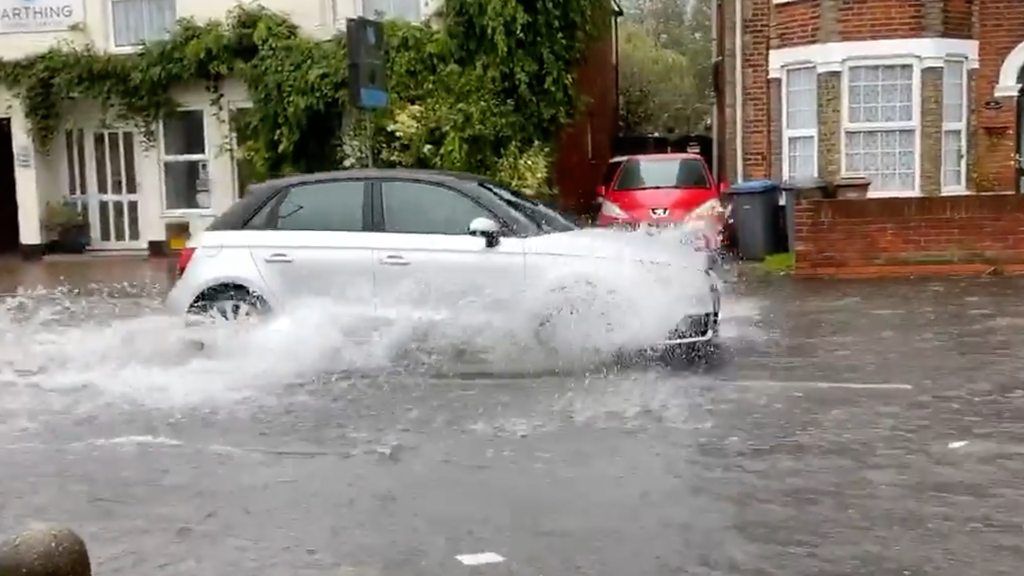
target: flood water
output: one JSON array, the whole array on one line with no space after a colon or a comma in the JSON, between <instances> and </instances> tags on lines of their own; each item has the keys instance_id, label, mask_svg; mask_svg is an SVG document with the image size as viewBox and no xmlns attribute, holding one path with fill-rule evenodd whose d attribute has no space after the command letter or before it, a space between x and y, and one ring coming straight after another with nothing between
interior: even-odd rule
<instances>
[{"instance_id":1,"label":"flood water","mask_svg":"<svg viewBox=\"0 0 1024 576\"><path fill-rule=\"evenodd\" d=\"M190 346L179 322L160 313L167 266L143 262L0 266L0 441L0 532L9 534L42 522L69 525L86 538L97 574L310 574L325 575L542 574L731 575L906 574L910 575L1017 574L1024 557L1024 490L1021 486L1024 427L1024 310L1018 305L1024 283L1014 279L878 282L801 282L783 279L731 281L724 296L723 353L711 364L681 372L642 366L609 371L570 347L553 355L579 360L561 364L516 340L477 338L488 324L480 319L428 329L425 349L406 331L382 342L350 344L344 321L320 307L260 330L211 334L215 346L200 353ZM502 562L469 568L455 556L487 552L501 555Z\"/></svg>"}]
</instances>

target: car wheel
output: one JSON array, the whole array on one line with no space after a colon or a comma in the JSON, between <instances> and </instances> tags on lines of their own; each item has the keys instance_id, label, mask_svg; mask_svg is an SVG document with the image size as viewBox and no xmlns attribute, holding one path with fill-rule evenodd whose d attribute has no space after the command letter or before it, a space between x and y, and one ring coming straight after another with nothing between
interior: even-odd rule
<instances>
[{"instance_id":1,"label":"car wheel","mask_svg":"<svg viewBox=\"0 0 1024 576\"><path fill-rule=\"evenodd\" d=\"M547 296L544 309L540 311L534 331L536 341L547 348L555 349L568 338L575 342L582 336L576 323L583 320L591 326L598 326L604 321L604 329L610 331L612 327L607 311L602 308L601 296L602 292L594 282L589 280L582 280L568 283L549 290ZM587 333L588 337L599 337L598 335Z\"/></svg>"},{"instance_id":2,"label":"car wheel","mask_svg":"<svg viewBox=\"0 0 1024 576\"><path fill-rule=\"evenodd\" d=\"M672 369L690 369L713 363L719 353L718 345L715 339L707 342L692 344L682 344L669 346L662 351L661 362Z\"/></svg>"},{"instance_id":3,"label":"car wheel","mask_svg":"<svg viewBox=\"0 0 1024 576\"><path fill-rule=\"evenodd\" d=\"M240 286L217 286L206 290L196 300L190 308L189 313L190 319L223 322L253 322L269 313L269 306L264 298L248 289Z\"/></svg>"}]
</instances>

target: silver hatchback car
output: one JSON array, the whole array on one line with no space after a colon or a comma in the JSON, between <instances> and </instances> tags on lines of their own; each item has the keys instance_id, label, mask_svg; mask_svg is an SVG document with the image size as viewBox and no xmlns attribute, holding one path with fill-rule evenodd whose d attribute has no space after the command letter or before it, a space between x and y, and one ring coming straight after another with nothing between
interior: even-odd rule
<instances>
[{"instance_id":1,"label":"silver hatchback car","mask_svg":"<svg viewBox=\"0 0 1024 576\"><path fill-rule=\"evenodd\" d=\"M304 297L342 298L371 315L387 316L389 310L411 304L441 316L455 312L467 295L479 296L497 288L521 294L563 288L608 271L635 286L665 286L674 279L684 278L687 291L671 295L669 309L657 310L657 321L670 320L659 337L640 348L687 356L713 342L718 332L720 301L717 277L705 266L693 266L681 245L649 242L638 251L635 242L624 242L624 232L579 227L556 211L523 194L480 177L460 173L390 169L370 169L306 175L275 180L256 185L188 245L179 258L178 279L166 301L169 310L186 318L217 316L232 320L278 312ZM636 275L651 274L647 281Z\"/></svg>"}]
</instances>

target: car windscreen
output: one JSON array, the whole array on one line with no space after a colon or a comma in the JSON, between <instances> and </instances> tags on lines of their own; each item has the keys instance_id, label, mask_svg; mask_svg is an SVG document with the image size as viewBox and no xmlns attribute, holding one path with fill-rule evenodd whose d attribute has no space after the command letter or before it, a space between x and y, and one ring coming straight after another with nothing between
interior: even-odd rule
<instances>
[{"instance_id":1,"label":"car windscreen","mask_svg":"<svg viewBox=\"0 0 1024 576\"><path fill-rule=\"evenodd\" d=\"M710 186L703 164L700 160L689 158L633 158L628 160L622 168L615 186L615 190L628 190L658 188L709 188Z\"/></svg>"},{"instance_id":2,"label":"car windscreen","mask_svg":"<svg viewBox=\"0 0 1024 576\"><path fill-rule=\"evenodd\" d=\"M574 223L557 211L529 197L522 193L491 182L479 182L480 186L492 193L508 206L537 226L542 231L548 233L569 231L579 229Z\"/></svg>"}]
</instances>

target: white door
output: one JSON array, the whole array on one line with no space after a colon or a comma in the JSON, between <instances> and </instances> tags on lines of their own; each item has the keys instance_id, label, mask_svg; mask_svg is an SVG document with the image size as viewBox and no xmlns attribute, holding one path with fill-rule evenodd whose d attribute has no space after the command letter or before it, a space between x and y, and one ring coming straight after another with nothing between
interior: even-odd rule
<instances>
[{"instance_id":1,"label":"white door","mask_svg":"<svg viewBox=\"0 0 1024 576\"><path fill-rule=\"evenodd\" d=\"M135 132L126 130L94 131L75 129L66 132L66 164L68 172L69 196L77 203L86 209L90 225L92 249L129 249L146 247L139 229L139 183L137 177L137 137Z\"/></svg>"},{"instance_id":2,"label":"white door","mask_svg":"<svg viewBox=\"0 0 1024 576\"><path fill-rule=\"evenodd\" d=\"M268 287L278 298L289 306L311 305L327 314L372 314L374 298L374 273L372 250L366 245L368 233L363 231L369 226L369 195L366 185L360 181L331 181L296 185L268 204L249 226L264 230L251 232L252 255Z\"/></svg>"},{"instance_id":3,"label":"white door","mask_svg":"<svg viewBox=\"0 0 1024 576\"><path fill-rule=\"evenodd\" d=\"M485 239L467 234L470 222L477 217L496 219L494 215L457 191L432 184L398 180L381 182L379 186L383 231L372 235L379 314L399 318L409 314L427 314L437 317L476 313L492 306L505 306L517 302L523 289L525 264L523 240L504 236L495 247L487 247Z\"/></svg>"}]
</instances>

